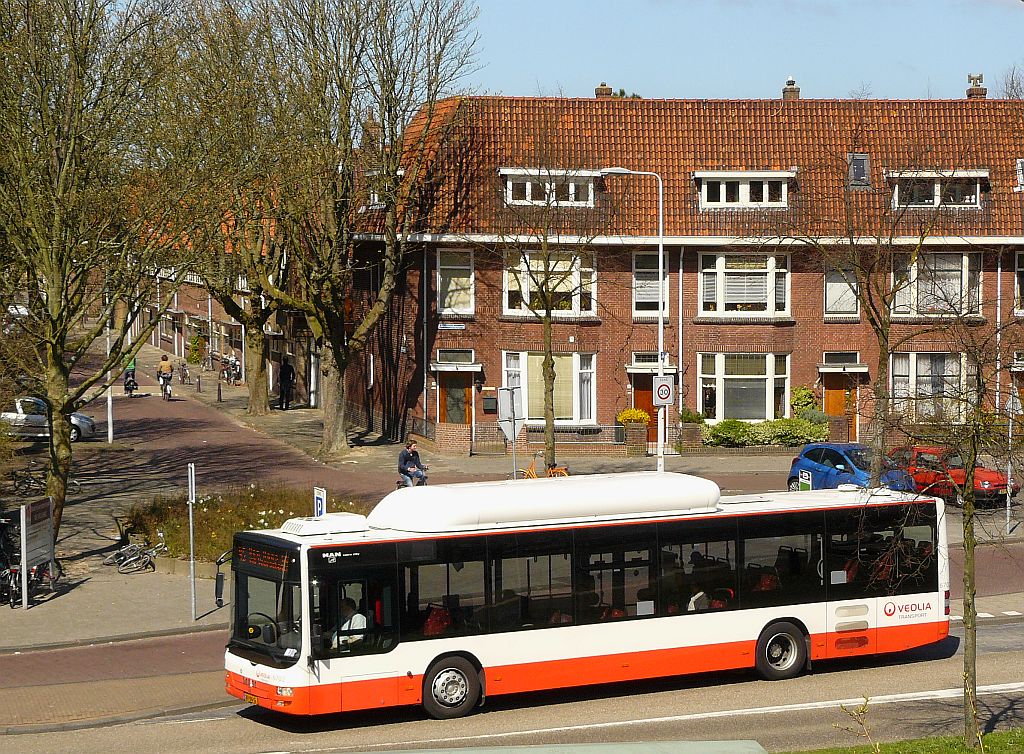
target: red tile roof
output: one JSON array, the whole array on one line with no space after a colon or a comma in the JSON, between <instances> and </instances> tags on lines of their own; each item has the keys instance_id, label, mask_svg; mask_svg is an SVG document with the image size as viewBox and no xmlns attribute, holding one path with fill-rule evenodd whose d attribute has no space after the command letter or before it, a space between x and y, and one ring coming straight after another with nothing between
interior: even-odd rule
<instances>
[{"instance_id":1,"label":"red tile roof","mask_svg":"<svg viewBox=\"0 0 1024 754\"><path fill-rule=\"evenodd\" d=\"M423 230L460 233L497 233L510 226L496 175L499 167L578 169L594 170L614 166L660 173L665 183L665 234L671 236L719 236L772 235L786 224L798 234L844 235L844 187L848 152L868 153L873 188L886 187L883 171L988 169L990 191L984 194L982 209L944 211L931 234L966 236L1023 236L1022 213L1024 194L1014 193L1016 158L1024 158L1024 103L1001 100L699 100L516 98L487 96L445 100L439 109L453 130L445 135L433 176L437 191ZM694 170L784 170L795 166L798 171L788 211L700 210ZM607 191L597 203L616 207L602 218L601 235L656 235L657 194L654 179L625 176L606 178ZM861 231L869 233L886 222L889 192L853 192L854 206L861 207ZM932 213L911 210L900 223L898 232L915 234L922 216L933 221ZM574 220L562 218L563 232L571 232Z\"/></svg>"}]
</instances>

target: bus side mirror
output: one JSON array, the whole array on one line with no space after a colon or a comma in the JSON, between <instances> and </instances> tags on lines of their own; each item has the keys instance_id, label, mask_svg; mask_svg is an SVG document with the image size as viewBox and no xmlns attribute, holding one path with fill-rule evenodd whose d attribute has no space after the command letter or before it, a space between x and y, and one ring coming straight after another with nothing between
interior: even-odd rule
<instances>
[{"instance_id":1,"label":"bus side mirror","mask_svg":"<svg viewBox=\"0 0 1024 754\"><path fill-rule=\"evenodd\" d=\"M310 659L317 659L322 656L324 650L322 629L320 625L316 623L310 623L310 642L311 646Z\"/></svg>"},{"instance_id":2,"label":"bus side mirror","mask_svg":"<svg viewBox=\"0 0 1024 754\"><path fill-rule=\"evenodd\" d=\"M219 608L223 607L224 603L223 597L225 578L225 573L217 571L215 581L215 602L217 607Z\"/></svg>"},{"instance_id":3,"label":"bus side mirror","mask_svg":"<svg viewBox=\"0 0 1024 754\"><path fill-rule=\"evenodd\" d=\"M276 644L277 636L276 626L272 624L263 624L261 631L261 639L264 644Z\"/></svg>"}]
</instances>

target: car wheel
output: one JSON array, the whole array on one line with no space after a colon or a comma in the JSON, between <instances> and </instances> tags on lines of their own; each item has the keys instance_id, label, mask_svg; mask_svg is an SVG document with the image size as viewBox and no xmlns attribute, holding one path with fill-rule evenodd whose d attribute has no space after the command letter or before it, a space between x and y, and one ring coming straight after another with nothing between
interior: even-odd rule
<instances>
[{"instance_id":1,"label":"car wheel","mask_svg":"<svg viewBox=\"0 0 1024 754\"><path fill-rule=\"evenodd\" d=\"M480 683L476 668L465 658L457 656L441 658L433 664L424 677L423 706L427 713L435 719L450 719L464 716L470 712L480 699Z\"/></svg>"},{"instance_id":2,"label":"car wheel","mask_svg":"<svg viewBox=\"0 0 1024 754\"><path fill-rule=\"evenodd\" d=\"M800 488L798 479L794 477L788 480L787 487L789 491L799 491Z\"/></svg>"},{"instance_id":3,"label":"car wheel","mask_svg":"<svg viewBox=\"0 0 1024 754\"><path fill-rule=\"evenodd\" d=\"M81 437L81 433L80 429L76 426L72 424L70 431L70 442L78 442Z\"/></svg>"}]
</instances>

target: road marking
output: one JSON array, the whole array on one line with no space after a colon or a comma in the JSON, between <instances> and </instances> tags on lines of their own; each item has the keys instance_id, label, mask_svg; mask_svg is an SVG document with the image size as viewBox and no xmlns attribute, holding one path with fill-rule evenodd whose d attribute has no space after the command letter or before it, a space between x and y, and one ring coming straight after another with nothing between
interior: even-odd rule
<instances>
[{"instance_id":1,"label":"road marking","mask_svg":"<svg viewBox=\"0 0 1024 754\"><path fill-rule=\"evenodd\" d=\"M994 615L990 613L984 612L978 612L977 614L976 612L976 617L981 618L990 618L994 617Z\"/></svg>"},{"instance_id":2,"label":"road marking","mask_svg":"<svg viewBox=\"0 0 1024 754\"><path fill-rule=\"evenodd\" d=\"M308 753L335 751L352 751L414 746L426 744L451 744L507 738L515 736L524 736L654 724L778 713L845 706L863 705L864 697L753 708L746 708L671 716L553 727L480 735L400 741L395 741L388 744L301 749ZM932 691L916 692L869 697L869 705L891 704L902 702L950 699L963 697L963 688L953 688ZM1024 692L1024 683L1008 683L977 687L977 696L1019 692Z\"/></svg>"},{"instance_id":3,"label":"road marking","mask_svg":"<svg viewBox=\"0 0 1024 754\"><path fill-rule=\"evenodd\" d=\"M1022 614L1021 612L1012 610L1010 611L1004 611L1003 615L1016 616L1021 616Z\"/></svg>"}]
</instances>

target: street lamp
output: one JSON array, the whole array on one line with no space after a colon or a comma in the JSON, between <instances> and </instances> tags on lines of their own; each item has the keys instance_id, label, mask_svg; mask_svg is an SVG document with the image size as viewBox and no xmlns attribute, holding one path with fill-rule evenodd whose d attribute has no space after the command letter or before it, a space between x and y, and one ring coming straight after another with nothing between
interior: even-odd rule
<instances>
[{"instance_id":1,"label":"street lamp","mask_svg":"<svg viewBox=\"0 0 1024 754\"><path fill-rule=\"evenodd\" d=\"M664 269L663 184L661 176L655 172L631 170L623 167L610 167L599 170L601 177L612 175L652 176L657 180L658 190L658 342L658 378L664 377L664 363L665 359L664 336ZM665 470L665 456L664 452L666 421L665 406L659 404L657 418L657 471L661 472Z\"/></svg>"}]
</instances>

